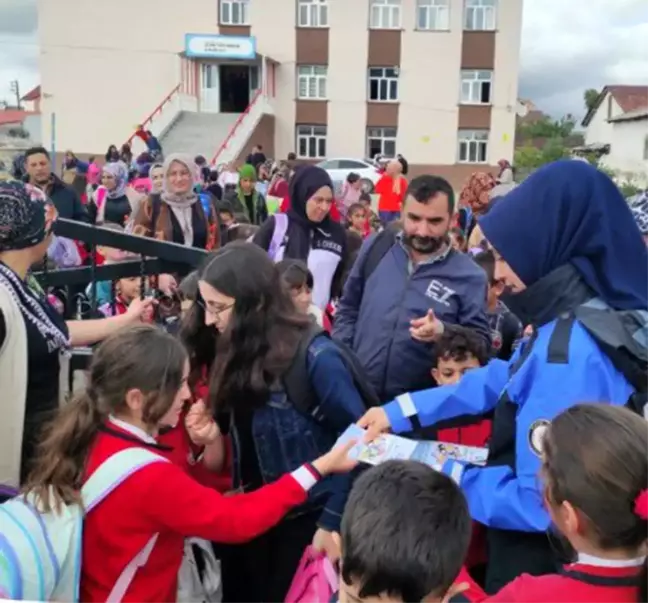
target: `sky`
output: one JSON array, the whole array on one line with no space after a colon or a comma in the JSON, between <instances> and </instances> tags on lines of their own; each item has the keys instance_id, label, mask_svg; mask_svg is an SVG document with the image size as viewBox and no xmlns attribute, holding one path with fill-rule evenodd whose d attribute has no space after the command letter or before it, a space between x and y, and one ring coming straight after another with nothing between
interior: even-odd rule
<instances>
[{"instance_id":1,"label":"sky","mask_svg":"<svg viewBox=\"0 0 648 603\"><path fill-rule=\"evenodd\" d=\"M600 89L607 84L648 84L648 0L524 0L524 14L522 40L519 97L531 100L543 111L557 117L570 113L581 118L584 112L583 91L588 88ZM39 83L36 0L0 0L0 99L11 99L10 82L18 78L23 94Z\"/></svg>"}]
</instances>

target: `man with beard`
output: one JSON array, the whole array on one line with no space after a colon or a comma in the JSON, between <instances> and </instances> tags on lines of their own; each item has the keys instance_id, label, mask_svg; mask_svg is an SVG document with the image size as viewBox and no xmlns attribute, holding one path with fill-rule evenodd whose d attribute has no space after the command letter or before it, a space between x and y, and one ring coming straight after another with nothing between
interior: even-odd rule
<instances>
[{"instance_id":1,"label":"man with beard","mask_svg":"<svg viewBox=\"0 0 648 603\"><path fill-rule=\"evenodd\" d=\"M389 228L365 242L347 280L335 317L333 336L353 349L366 370L369 379L382 400L390 400L403 393L434 386L430 373L435 340L448 328L458 325L476 330L490 344L489 327L485 312L487 283L484 271L468 256L452 249L449 238L449 231L454 210L454 195L451 185L443 178L425 175L412 180L406 192L403 210L403 226L401 232Z\"/></svg>"},{"instance_id":2,"label":"man with beard","mask_svg":"<svg viewBox=\"0 0 648 603\"><path fill-rule=\"evenodd\" d=\"M60 218L75 220L82 222L89 222L88 214L78 195L72 188L61 181L56 175L51 172L51 163L49 154L44 147L34 147L26 151L24 162L26 174L26 180L31 184L42 190L51 200L56 208Z\"/></svg>"}]
</instances>

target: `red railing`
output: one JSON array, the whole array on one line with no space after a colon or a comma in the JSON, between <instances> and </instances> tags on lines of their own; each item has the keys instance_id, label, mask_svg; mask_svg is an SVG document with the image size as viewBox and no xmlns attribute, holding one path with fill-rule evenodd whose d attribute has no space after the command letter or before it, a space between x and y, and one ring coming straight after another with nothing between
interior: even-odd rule
<instances>
[{"instance_id":1,"label":"red railing","mask_svg":"<svg viewBox=\"0 0 648 603\"><path fill-rule=\"evenodd\" d=\"M182 87L182 83L178 83L173 89L151 113L140 125L145 129L147 125L151 123L155 116L159 114L165 106ZM136 135L135 131L129 138L126 142L130 145L134 139Z\"/></svg>"},{"instance_id":2,"label":"red railing","mask_svg":"<svg viewBox=\"0 0 648 603\"><path fill-rule=\"evenodd\" d=\"M261 95L263 90L258 89L253 96L249 104L241 115L240 114L227 136L218 149L212 158L210 164L212 166L216 165L218 158L225 149L241 124Z\"/></svg>"}]
</instances>

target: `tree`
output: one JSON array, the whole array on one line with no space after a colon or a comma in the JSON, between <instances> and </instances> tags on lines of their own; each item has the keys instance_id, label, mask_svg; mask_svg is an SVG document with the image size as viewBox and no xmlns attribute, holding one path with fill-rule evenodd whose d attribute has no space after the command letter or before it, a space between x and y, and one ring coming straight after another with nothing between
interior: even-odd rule
<instances>
[{"instance_id":1,"label":"tree","mask_svg":"<svg viewBox=\"0 0 648 603\"><path fill-rule=\"evenodd\" d=\"M599 96L599 91L595 89L587 89L584 93L584 101L586 108L588 112L592 110L596 104Z\"/></svg>"},{"instance_id":2,"label":"tree","mask_svg":"<svg viewBox=\"0 0 648 603\"><path fill-rule=\"evenodd\" d=\"M576 121L572 115L569 114L558 120L554 120L547 116L545 116L533 122L521 124L518 129L518 135L522 140L539 139L566 138L571 135L576 125Z\"/></svg>"}]
</instances>

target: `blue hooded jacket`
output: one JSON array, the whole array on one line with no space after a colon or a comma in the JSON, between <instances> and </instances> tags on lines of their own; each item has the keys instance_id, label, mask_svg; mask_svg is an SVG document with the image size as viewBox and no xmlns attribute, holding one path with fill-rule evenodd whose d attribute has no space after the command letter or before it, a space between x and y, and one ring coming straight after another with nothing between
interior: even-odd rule
<instances>
[{"instance_id":1,"label":"blue hooded jacket","mask_svg":"<svg viewBox=\"0 0 648 603\"><path fill-rule=\"evenodd\" d=\"M522 343L509 363L495 359L485 367L468 372L458 384L402 395L384 407L394 432L411 431L418 421L423 427L464 415L480 415L494 410L493 429L487 466L483 468L448 459L442 469L461 483L474 519L492 528L529 532L544 532L550 524L539 487L542 436L551 419L578 402L596 402L625 405L635 390L574 315L581 307L603 307L609 310L648 310L648 256L628 207L614 184L603 173L581 162L557 162L539 170L499 202L479 223L487 239L527 287L523 292L507 296L505 303L524 321L534 325L534 335Z\"/></svg>"},{"instance_id":2,"label":"blue hooded jacket","mask_svg":"<svg viewBox=\"0 0 648 603\"><path fill-rule=\"evenodd\" d=\"M406 391L431 387L434 383L430 373L433 363L433 344L418 342L410 336L410 321L425 315L430 308L441 321L474 329L490 343L490 331L485 312L487 283L485 273L469 256L450 250L443 256L413 267L408 253L399 236L365 282L364 266L376 237L372 237L366 240L349 275L335 316L333 336L353 349L364 367L370 382L381 400L388 400Z\"/></svg>"}]
</instances>

